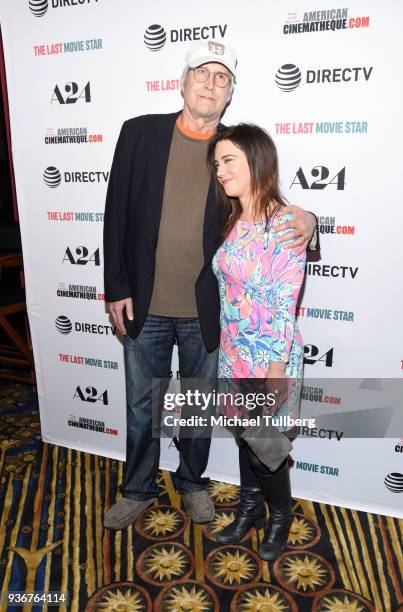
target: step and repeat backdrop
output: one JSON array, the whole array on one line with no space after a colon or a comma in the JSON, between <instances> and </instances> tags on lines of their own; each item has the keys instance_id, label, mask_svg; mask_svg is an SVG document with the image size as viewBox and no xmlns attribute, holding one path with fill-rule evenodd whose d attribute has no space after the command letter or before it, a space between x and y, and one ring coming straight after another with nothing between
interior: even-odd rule
<instances>
[{"instance_id":1,"label":"step and repeat backdrop","mask_svg":"<svg viewBox=\"0 0 403 612\"><path fill-rule=\"evenodd\" d=\"M326 417L313 429L304 428L294 446L293 492L297 496L393 515L402 515L403 487L403 430L391 427L395 412L388 384L401 378L403 353L400 315L403 293L400 273L403 215L400 199L401 97L400 61L403 8L398 2L351 1L318 9L317 3L299 0L287 4L264 0L206 2L105 0L1 0L0 11L10 109L12 145L23 244L28 308L37 373L43 440L115 458L125 459L125 400L122 344L106 311L104 299L102 237L104 202L113 152L122 122L135 115L176 111L182 107L180 80L187 48L194 40L213 39L235 47L239 58L237 84L223 123L254 122L268 129L279 149L282 189L288 200L316 213L319 221L322 259L308 263L304 292L299 310L299 322L306 345L304 405ZM223 480L237 482L237 450L232 439L214 438L208 473ZM162 466L175 467L176 450L162 443Z\"/></svg>"}]
</instances>

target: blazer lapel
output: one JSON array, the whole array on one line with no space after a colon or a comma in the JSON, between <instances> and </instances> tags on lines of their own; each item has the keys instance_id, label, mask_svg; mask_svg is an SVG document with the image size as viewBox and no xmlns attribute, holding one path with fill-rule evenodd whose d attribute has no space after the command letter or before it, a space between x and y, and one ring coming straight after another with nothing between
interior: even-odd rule
<instances>
[{"instance_id":1,"label":"blazer lapel","mask_svg":"<svg viewBox=\"0 0 403 612\"><path fill-rule=\"evenodd\" d=\"M214 175L212 172L210 183L207 199L205 212L203 232L205 237L208 232L211 224L216 216L218 207L224 205L218 201ZM226 127L220 123L217 128L218 133Z\"/></svg>"},{"instance_id":2,"label":"blazer lapel","mask_svg":"<svg viewBox=\"0 0 403 612\"><path fill-rule=\"evenodd\" d=\"M156 125L149 139L148 145L149 173L150 188L153 195L152 202L154 213L154 219L157 231L159 230L163 199L167 166L176 119L180 113L165 116L160 125Z\"/></svg>"},{"instance_id":3,"label":"blazer lapel","mask_svg":"<svg viewBox=\"0 0 403 612\"><path fill-rule=\"evenodd\" d=\"M205 211L203 233L205 237L208 232L211 224L214 220L215 216L217 212L217 201L215 181L214 177L212 174L210 181Z\"/></svg>"}]
</instances>

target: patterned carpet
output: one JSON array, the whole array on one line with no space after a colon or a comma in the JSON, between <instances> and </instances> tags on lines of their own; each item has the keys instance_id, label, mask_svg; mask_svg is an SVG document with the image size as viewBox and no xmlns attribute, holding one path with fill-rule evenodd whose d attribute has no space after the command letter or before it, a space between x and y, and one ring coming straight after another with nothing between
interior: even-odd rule
<instances>
[{"instance_id":1,"label":"patterned carpet","mask_svg":"<svg viewBox=\"0 0 403 612\"><path fill-rule=\"evenodd\" d=\"M211 482L210 493L216 505L216 518L209 527L189 524L168 472L159 473L159 505L146 509L131 528L113 534L102 527L104 511L113 503L123 468L119 462L42 443L36 397L29 387L0 384L0 590L5 591L60 591L69 593L69 604L55 609L74 611L194 611L198 612L223 611L295 612L312 610L320 612L392 612L403 611L403 560L402 551L403 521L301 500L294 500L294 518L287 551L273 563L262 562L257 554L257 537L253 529L237 546L220 546L213 534L231 521L238 503L239 487L217 482ZM3 601L0 610L46 610L47 606L26 604L24 608L8 607Z\"/></svg>"}]
</instances>

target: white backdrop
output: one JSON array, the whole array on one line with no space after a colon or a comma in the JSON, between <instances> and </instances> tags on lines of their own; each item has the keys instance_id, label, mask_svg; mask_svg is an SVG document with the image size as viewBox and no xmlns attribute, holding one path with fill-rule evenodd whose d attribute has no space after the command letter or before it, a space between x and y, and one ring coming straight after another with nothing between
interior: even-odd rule
<instances>
[{"instance_id":1,"label":"white backdrop","mask_svg":"<svg viewBox=\"0 0 403 612\"><path fill-rule=\"evenodd\" d=\"M403 290L398 280L403 216L399 195L401 91L400 67L402 6L393 0L383 3L349 0L348 6L314 13L310 4L298 0L291 5L264 0L187 2L156 0L151 4L132 0L1 0L0 6L10 108L13 153L24 254L28 308L37 372L43 440L122 459L125 445L125 406L122 350L104 308L102 269L102 219L109 167L122 121L139 114L180 110L182 102L179 87L185 52L191 41L205 35L236 47L239 57L237 87L223 122L253 121L268 129L279 148L283 192L291 200L320 216L322 261L310 264L300 312L300 325L307 348L306 376L327 379L357 378L357 389L363 379L401 378L402 338L399 316ZM350 440L300 438L294 445L293 494L402 517L402 446L396 433L394 438ZM214 439L208 473L224 480L237 481L236 447L231 440ZM160 35L161 49L149 51L143 38L149 27ZM296 74L294 90L282 91L280 73L292 70ZM176 453L163 442L162 465L172 467L176 462ZM366 408L368 396L363 392L354 408ZM348 400L342 397L340 410L348 409ZM333 395L323 381L324 395ZM386 405L380 395L377 407Z\"/></svg>"}]
</instances>

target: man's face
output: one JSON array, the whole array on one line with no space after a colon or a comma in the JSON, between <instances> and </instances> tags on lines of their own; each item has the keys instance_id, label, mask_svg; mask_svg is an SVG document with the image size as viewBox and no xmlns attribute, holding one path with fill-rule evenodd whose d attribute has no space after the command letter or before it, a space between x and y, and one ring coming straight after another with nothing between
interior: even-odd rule
<instances>
[{"instance_id":1,"label":"man's face","mask_svg":"<svg viewBox=\"0 0 403 612\"><path fill-rule=\"evenodd\" d=\"M209 78L205 82L201 83L196 80L192 68L188 71L185 82L182 82L182 92L184 99L184 105L194 118L203 118L209 121L218 121L226 105L229 101L231 97L230 91L231 87L230 83L225 87L219 87L214 83L215 73L223 73L231 76L230 71L220 63L210 62L202 65L210 72Z\"/></svg>"}]
</instances>

